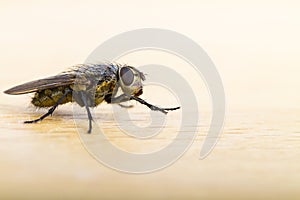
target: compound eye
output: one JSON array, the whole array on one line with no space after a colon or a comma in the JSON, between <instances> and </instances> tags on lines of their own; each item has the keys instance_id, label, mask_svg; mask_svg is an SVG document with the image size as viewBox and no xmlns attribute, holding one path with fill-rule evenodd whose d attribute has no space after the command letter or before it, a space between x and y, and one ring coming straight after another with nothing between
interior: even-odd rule
<instances>
[{"instance_id":1,"label":"compound eye","mask_svg":"<svg viewBox=\"0 0 300 200\"><path fill-rule=\"evenodd\" d=\"M127 86L131 85L133 83L134 79L134 75L132 71L129 67L122 67L120 71L120 76L122 80L123 83Z\"/></svg>"}]
</instances>

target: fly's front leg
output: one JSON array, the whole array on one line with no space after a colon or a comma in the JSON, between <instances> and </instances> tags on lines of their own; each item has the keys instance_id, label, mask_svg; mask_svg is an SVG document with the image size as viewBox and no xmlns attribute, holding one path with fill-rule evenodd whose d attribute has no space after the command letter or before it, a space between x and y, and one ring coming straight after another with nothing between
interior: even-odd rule
<instances>
[{"instance_id":1,"label":"fly's front leg","mask_svg":"<svg viewBox=\"0 0 300 200\"><path fill-rule=\"evenodd\" d=\"M132 96L130 96L130 100L134 100L142 104L147 106L149 108L154 111L159 111L165 114L169 113L166 111L171 111L175 110L180 109L180 107L168 108L161 108L153 105L140 98Z\"/></svg>"},{"instance_id":2,"label":"fly's front leg","mask_svg":"<svg viewBox=\"0 0 300 200\"><path fill-rule=\"evenodd\" d=\"M129 101L130 99L131 98L124 94L119 95L121 96L115 97L109 96L105 99L107 103L118 103L119 106L123 108L132 108L133 106L134 105L129 105L129 106L121 104L123 102Z\"/></svg>"},{"instance_id":3,"label":"fly's front leg","mask_svg":"<svg viewBox=\"0 0 300 200\"><path fill-rule=\"evenodd\" d=\"M105 97L105 101L108 103L115 103L120 104L118 105L124 108L130 108L133 106L126 106L120 103L122 103L130 100L130 97L124 94L119 95L121 96L115 97L111 95L109 95Z\"/></svg>"},{"instance_id":4,"label":"fly's front leg","mask_svg":"<svg viewBox=\"0 0 300 200\"><path fill-rule=\"evenodd\" d=\"M138 97L126 95L127 94L123 94L119 96L114 98L115 97L112 97L106 102L111 103L118 103L125 102L130 100L134 100L142 104L147 106L149 108L154 111L159 111L167 115L168 111L172 111L175 110L180 109L180 107L168 108L161 108L157 106L153 105Z\"/></svg>"},{"instance_id":5,"label":"fly's front leg","mask_svg":"<svg viewBox=\"0 0 300 200\"><path fill-rule=\"evenodd\" d=\"M134 107L133 105L124 105L120 103L118 105L122 108L127 108L128 109Z\"/></svg>"},{"instance_id":6,"label":"fly's front leg","mask_svg":"<svg viewBox=\"0 0 300 200\"><path fill-rule=\"evenodd\" d=\"M109 102L107 101L109 103L119 103L117 104L131 100L130 99L130 97L129 96L125 94L122 94L117 97L115 97L111 96L109 100Z\"/></svg>"}]
</instances>

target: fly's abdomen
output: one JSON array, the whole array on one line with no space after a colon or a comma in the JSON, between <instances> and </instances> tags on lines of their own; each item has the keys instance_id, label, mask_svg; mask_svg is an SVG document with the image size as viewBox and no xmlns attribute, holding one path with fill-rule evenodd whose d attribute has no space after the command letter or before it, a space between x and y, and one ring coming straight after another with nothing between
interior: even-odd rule
<instances>
[{"instance_id":1,"label":"fly's abdomen","mask_svg":"<svg viewBox=\"0 0 300 200\"><path fill-rule=\"evenodd\" d=\"M51 107L58 101L60 97L62 97L66 89L71 89L67 87L57 87L52 89L47 89L36 92L31 102L34 106L41 107ZM72 102L72 95L71 93L67 95L60 104L66 104L64 103Z\"/></svg>"}]
</instances>

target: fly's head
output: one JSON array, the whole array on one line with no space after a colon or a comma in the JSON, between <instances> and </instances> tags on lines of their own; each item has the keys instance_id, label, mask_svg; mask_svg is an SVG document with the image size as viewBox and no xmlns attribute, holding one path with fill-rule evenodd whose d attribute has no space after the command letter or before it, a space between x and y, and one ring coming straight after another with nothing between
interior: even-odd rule
<instances>
[{"instance_id":1,"label":"fly's head","mask_svg":"<svg viewBox=\"0 0 300 200\"><path fill-rule=\"evenodd\" d=\"M142 82L143 80L144 82L145 78L144 74L135 68L131 66L125 66L127 65L120 67L118 72L119 76L119 83L122 90L125 94L134 96L136 97L142 94L143 93Z\"/></svg>"}]
</instances>

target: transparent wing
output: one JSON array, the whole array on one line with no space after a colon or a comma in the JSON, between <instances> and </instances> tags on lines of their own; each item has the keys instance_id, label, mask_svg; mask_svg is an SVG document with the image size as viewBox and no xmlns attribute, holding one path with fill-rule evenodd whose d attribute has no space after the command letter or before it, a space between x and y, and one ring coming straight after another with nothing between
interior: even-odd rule
<instances>
[{"instance_id":1,"label":"transparent wing","mask_svg":"<svg viewBox=\"0 0 300 200\"><path fill-rule=\"evenodd\" d=\"M5 91L3 92L7 94L16 95L30 93L35 92L41 90L57 87L62 86L70 85L74 83L76 78L76 75L74 74L58 74L60 75L52 76L47 78L41 79L16 86Z\"/></svg>"}]
</instances>

